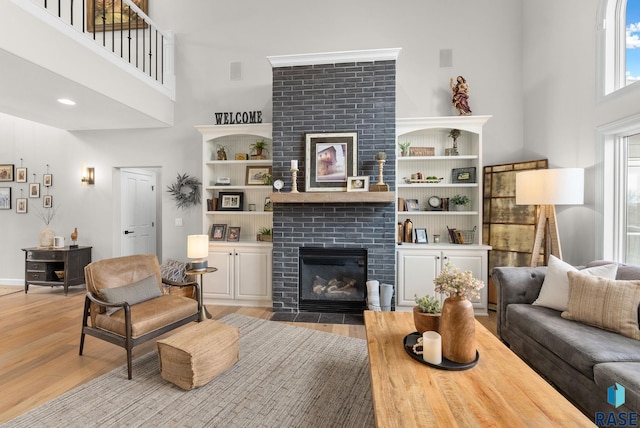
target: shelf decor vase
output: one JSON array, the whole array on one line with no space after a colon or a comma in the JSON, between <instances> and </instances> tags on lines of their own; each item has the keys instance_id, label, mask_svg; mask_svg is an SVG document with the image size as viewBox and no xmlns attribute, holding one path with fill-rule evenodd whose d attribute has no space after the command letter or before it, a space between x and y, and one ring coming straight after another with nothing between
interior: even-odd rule
<instances>
[{"instance_id":1,"label":"shelf decor vase","mask_svg":"<svg viewBox=\"0 0 640 428\"><path fill-rule=\"evenodd\" d=\"M472 302L465 297L455 295L449 297L444 301L440 323L440 334L442 338L442 351L443 357L451 361L462 364L470 363L476 359L476 353L475 322L473 306Z\"/></svg>"},{"instance_id":2,"label":"shelf decor vase","mask_svg":"<svg viewBox=\"0 0 640 428\"><path fill-rule=\"evenodd\" d=\"M46 248L54 247L53 246L55 233L52 229L47 226L40 232L39 241L39 247Z\"/></svg>"},{"instance_id":3,"label":"shelf decor vase","mask_svg":"<svg viewBox=\"0 0 640 428\"><path fill-rule=\"evenodd\" d=\"M426 331L433 331L438 332L440 327L441 313L427 313L421 312L419 306L414 306L413 311L414 324L418 333L422 334Z\"/></svg>"}]
</instances>

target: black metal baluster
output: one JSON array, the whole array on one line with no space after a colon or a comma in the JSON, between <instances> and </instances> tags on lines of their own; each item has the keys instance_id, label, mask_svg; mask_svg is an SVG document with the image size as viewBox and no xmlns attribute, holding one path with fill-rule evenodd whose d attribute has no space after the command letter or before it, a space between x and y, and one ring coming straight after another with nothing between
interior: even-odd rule
<instances>
[{"instance_id":1,"label":"black metal baluster","mask_svg":"<svg viewBox=\"0 0 640 428\"><path fill-rule=\"evenodd\" d=\"M131 63L131 15L131 8L129 8L128 11L128 61L130 65Z\"/></svg>"},{"instance_id":2,"label":"black metal baluster","mask_svg":"<svg viewBox=\"0 0 640 428\"><path fill-rule=\"evenodd\" d=\"M105 1L107 0L103 0L103 13L102 17L103 25L103 47L107 46L106 45L106 5Z\"/></svg>"},{"instance_id":3,"label":"black metal baluster","mask_svg":"<svg viewBox=\"0 0 640 428\"><path fill-rule=\"evenodd\" d=\"M145 72L146 72L146 60L144 56L146 51L146 45L145 30L143 27L142 33L143 31L142 42L142 47L143 55L142 59L143 59L142 71ZM143 21L143 26L144 24L144 19Z\"/></svg>"},{"instance_id":4,"label":"black metal baluster","mask_svg":"<svg viewBox=\"0 0 640 428\"><path fill-rule=\"evenodd\" d=\"M158 31L156 27L155 32L155 79L157 82L158 78Z\"/></svg>"},{"instance_id":5,"label":"black metal baluster","mask_svg":"<svg viewBox=\"0 0 640 428\"><path fill-rule=\"evenodd\" d=\"M112 45L112 52L115 52L115 5L116 1L114 0L112 2L112 19L111 23Z\"/></svg>"},{"instance_id":6,"label":"black metal baluster","mask_svg":"<svg viewBox=\"0 0 640 428\"><path fill-rule=\"evenodd\" d=\"M160 84L161 82L164 86L164 37L161 33L160 38Z\"/></svg>"},{"instance_id":7,"label":"black metal baluster","mask_svg":"<svg viewBox=\"0 0 640 428\"><path fill-rule=\"evenodd\" d=\"M123 45L124 41L124 35L123 31L124 27L123 23L122 18L124 10L122 7L122 0L120 0L120 58L123 58L124 53L124 49ZM128 10L129 6L127 6Z\"/></svg>"}]
</instances>

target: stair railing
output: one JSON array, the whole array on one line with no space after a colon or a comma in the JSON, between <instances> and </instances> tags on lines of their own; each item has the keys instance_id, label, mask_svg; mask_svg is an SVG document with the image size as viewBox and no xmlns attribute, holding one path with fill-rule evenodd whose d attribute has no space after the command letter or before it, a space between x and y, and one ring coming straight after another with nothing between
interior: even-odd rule
<instances>
[{"instance_id":1,"label":"stair railing","mask_svg":"<svg viewBox=\"0 0 640 428\"><path fill-rule=\"evenodd\" d=\"M173 94L174 76L174 40L171 32L161 30L138 5L147 5L147 0L78 0L31 0L79 31L100 45L166 88Z\"/></svg>"}]
</instances>

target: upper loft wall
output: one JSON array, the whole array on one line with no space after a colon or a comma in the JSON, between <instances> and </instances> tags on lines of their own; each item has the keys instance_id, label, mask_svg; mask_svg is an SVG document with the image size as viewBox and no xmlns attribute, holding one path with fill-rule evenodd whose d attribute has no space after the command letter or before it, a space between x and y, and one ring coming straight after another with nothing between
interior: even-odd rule
<instances>
[{"instance_id":1,"label":"upper loft wall","mask_svg":"<svg viewBox=\"0 0 640 428\"><path fill-rule=\"evenodd\" d=\"M177 86L180 96L188 96L191 104L178 106L176 121L193 116L198 118L197 124L212 123L214 112L262 110L265 123L271 121L271 67L266 58L270 56L367 50L381 48L402 48L397 63L397 117L424 117L457 115L450 102L449 78L463 75L470 84L470 103L474 114L494 116L484 129L484 160L492 164L522 160L522 0L485 0L481 2L462 0L410 0L397 4L382 0L329 0L309 3L290 0L213 2L209 0L191 0L188 8L176 0L153 0L153 18L163 28L171 28L177 35ZM451 65L440 64L440 50L452 50ZM242 72L239 80L230 79L231 63L240 64Z\"/></svg>"},{"instance_id":2,"label":"upper loft wall","mask_svg":"<svg viewBox=\"0 0 640 428\"><path fill-rule=\"evenodd\" d=\"M117 56L95 43L76 29L59 20L41 7L29 1L0 1L0 62L4 75L0 82L0 111L12 115L67 130L150 128L171 126L174 120L174 104L171 93ZM60 105L56 100L62 97L74 99L78 104L73 107Z\"/></svg>"}]
</instances>

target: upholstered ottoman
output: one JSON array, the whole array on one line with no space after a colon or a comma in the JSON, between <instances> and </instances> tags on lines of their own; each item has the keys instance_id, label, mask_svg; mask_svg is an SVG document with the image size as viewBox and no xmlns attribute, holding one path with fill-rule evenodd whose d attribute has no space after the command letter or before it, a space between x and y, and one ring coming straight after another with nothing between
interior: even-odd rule
<instances>
[{"instance_id":1,"label":"upholstered ottoman","mask_svg":"<svg viewBox=\"0 0 640 428\"><path fill-rule=\"evenodd\" d=\"M239 329L229 325L212 320L205 320L188 327L165 339L157 340L161 377L183 389L188 390L204 385L236 363L239 357Z\"/></svg>"}]
</instances>

